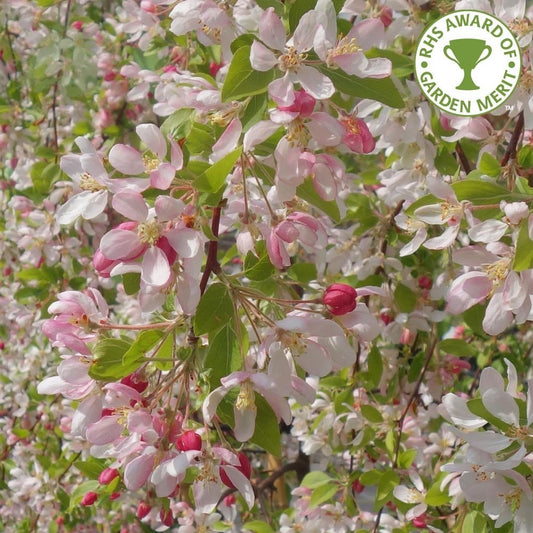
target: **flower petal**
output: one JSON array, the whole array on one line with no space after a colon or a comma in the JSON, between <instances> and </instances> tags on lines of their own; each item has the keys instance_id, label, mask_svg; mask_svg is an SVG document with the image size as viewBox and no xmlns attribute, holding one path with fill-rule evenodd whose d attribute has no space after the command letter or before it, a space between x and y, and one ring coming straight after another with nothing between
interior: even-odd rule
<instances>
[{"instance_id":1,"label":"flower petal","mask_svg":"<svg viewBox=\"0 0 533 533\"><path fill-rule=\"evenodd\" d=\"M146 220L148 216L148 207L144 199L140 193L133 191L125 190L118 193L113 196L112 203L113 208L119 213L131 220L141 222Z\"/></svg>"},{"instance_id":2,"label":"flower petal","mask_svg":"<svg viewBox=\"0 0 533 533\"><path fill-rule=\"evenodd\" d=\"M160 287L164 286L168 281L171 275L171 272L168 260L165 254L160 248L154 246L147 249L143 257L142 265L141 280L150 285Z\"/></svg>"},{"instance_id":3,"label":"flower petal","mask_svg":"<svg viewBox=\"0 0 533 533\"><path fill-rule=\"evenodd\" d=\"M109 162L115 169L124 174L129 175L136 175L144 173L144 165L141 153L136 149L126 145L118 144L112 147L109 153Z\"/></svg>"},{"instance_id":4,"label":"flower petal","mask_svg":"<svg viewBox=\"0 0 533 533\"><path fill-rule=\"evenodd\" d=\"M136 133L152 152L162 159L166 156L167 148L166 140L158 127L154 124L147 123L149 124L141 124L136 127Z\"/></svg>"}]
</instances>

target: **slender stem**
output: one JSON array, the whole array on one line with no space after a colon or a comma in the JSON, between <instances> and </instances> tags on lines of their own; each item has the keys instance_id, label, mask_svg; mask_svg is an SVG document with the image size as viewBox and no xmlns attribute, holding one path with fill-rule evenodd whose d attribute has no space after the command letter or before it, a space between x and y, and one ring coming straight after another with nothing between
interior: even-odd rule
<instances>
[{"instance_id":1,"label":"slender stem","mask_svg":"<svg viewBox=\"0 0 533 533\"><path fill-rule=\"evenodd\" d=\"M457 156L462 167L466 174L470 173L472 169L471 165L466 156L459 141L457 141L455 149Z\"/></svg>"},{"instance_id":2,"label":"slender stem","mask_svg":"<svg viewBox=\"0 0 533 533\"><path fill-rule=\"evenodd\" d=\"M218 249L218 238L222 205L222 201L219 205L214 208L211 229L212 233L216 240L209 240L207 258L204 272L203 273L200 284L200 290L202 296L204 294L208 280L212 272L216 273L220 271L220 266L217 259Z\"/></svg>"},{"instance_id":3,"label":"slender stem","mask_svg":"<svg viewBox=\"0 0 533 533\"><path fill-rule=\"evenodd\" d=\"M437 336L434 331L428 344L425 361L416 383L409 397L406 405L400 417L397 422L397 432L392 469L397 469L402 433L403 435L403 424L408 414L412 404L419 392L419 390L428 368L437 343ZM379 511L377 515L373 530L373 533L377 533L384 507L382 507Z\"/></svg>"},{"instance_id":4,"label":"slender stem","mask_svg":"<svg viewBox=\"0 0 533 533\"><path fill-rule=\"evenodd\" d=\"M166 329L176 324L173 322L158 322L160 323L140 324L127 325L125 324L116 324L102 323L97 326L101 329L107 329L130 330L143 330Z\"/></svg>"},{"instance_id":5,"label":"slender stem","mask_svg":"<svg viewBox=\"0 0 533 533\"><path fill-rule=\"evenodd\" d=\"M519 139L523 131L524 125L524 115L523 111L519 113L518 118L513 131L511 139L504 155L501 161L501 166L506 166L510 159L516 159L516 151Z\"/></svg>"}]
</instances>

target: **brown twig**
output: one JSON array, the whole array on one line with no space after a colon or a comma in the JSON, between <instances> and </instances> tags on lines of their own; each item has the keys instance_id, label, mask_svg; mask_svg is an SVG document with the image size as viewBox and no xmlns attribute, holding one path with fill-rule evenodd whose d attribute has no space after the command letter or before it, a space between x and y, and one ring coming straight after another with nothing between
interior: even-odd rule
<instances>
[{"instance_id":1,"label":"brown twig","mask_svg":"<svg viewBox=\"0 0 533 533\"><path fill-rule=\"evenodd\" d=\"M412 404L419 392L419 389L426 373L437 343L437 336L434 332L427 346L426 357L421 372L409 397L406 405L401 415L396 424L397 426L397 432L392 469L397 469L400 449L401 439L403 432L403 424L408 414ZM377 515L373 530L373 533L377 533L379 526L381 517L384 507L382 507L379 511Z\"/></svg>"},{"instance_id":2,"label":"brown twig","mask_svg":"<svg viewBox=\"0 0 533 533\"><path fill-rule=\"evenodd\" d=\"M214 240L210 240L208 246L208 250L205 268L200 283L200 290L202 296L205 291L209 277L213 272L216 273L220 271L220 265L217 260L218 248L218 238L220 222L221 210L223 205L222 201L219 205L214 208L211 229L212 233L215 238Z\"/></svg>"},{"instance_id":3,"label":"brown twig","mask_svg":"<svg viewBox=\"0 0 533 533\"><path fill-rule=\"evenodd\" d=\"M501 166L506 166L510 159L516 159L516 151L519 139L523 131L524 125L524 115L523 111L519 113L518 118L513 131L511 139L508 145L505 153L501 161Z\"/></svg>"},{"instance_id":4,"label":"brown twig","mask_svg":"<svg viewBox=\"0 0 533 533\"><path fill-rule=\"evenodd\" d=\"M455 151L461 165L466 174L469 174L472 170L472 168L465 154L459 141L457 141L456 144Z\"/></svg>"}]
</instances>

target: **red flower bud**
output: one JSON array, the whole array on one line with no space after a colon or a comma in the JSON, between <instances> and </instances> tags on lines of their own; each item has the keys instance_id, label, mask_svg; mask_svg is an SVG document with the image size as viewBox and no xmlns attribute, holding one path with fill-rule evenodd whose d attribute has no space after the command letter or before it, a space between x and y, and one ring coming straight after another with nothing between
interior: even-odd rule
<instances>
[{"instance_id":1,"label":"red flower bud","mask_svg":"<svg viewBox=\"0 0 533 533\"><path fill-rule=\"evenodd\" d=\"M160 518L163 524L164 525L170 527L174 524L174 519L173 515L172 510L168 509L169 510L161 509L160 514Z\"/></svg>"},{"instance_id":2,"label":"red flower bud","mask_svg":"<svg viewBox=\"0 0 533 533\"><path fill-rule=\"evenodd\" d=\"M110 496L110 500L114 500L118 499L121 495L121 493L119 492L113 492Z\"/></svg>"},{"instance_id":3,"label":"red flower bud","mask_svg":"<svg viewBox=\"0 0 533 533\"><path fill-rule=\"evenodd\" d=\"M98 478L99 483L103 485L107 485L111 483L115 478L119 476L119 472L117 469L111 468L105 468L100 474Z\"/></svg>"},{"instance_id":4,"label":"red flower bud","mask_svg":"<svg viewBox=\"0 0 533 533\"><path fill-rule=\"evenodd\" d=\"M364 491L365 487L357 478L356 480L354 480L352 484L352 488L355 493L359 494Z\"/></svg>"},{"instance_id":5,"label":"red flower bud","mask_svg":"<svg viewBox=\"0 0 533 533\"><path fill-rule=\"evenodd\" d=\"M90 491L86 493L83 497L81 501L81 505L84 506L90 506L94 504L98 498L98 494L95 492Z\"/></svg>"},{"instance_id":6,"label":"red flower bud","mask_svg":"<svg viewBox=\"0 0 533 533\"><path fill-rule=\"evenodd\" d=\"M138 505L136 515L139 520L140 520L147 516L150 511L151 511L151 507L148 503L141 501Z\"/></svg>"},{"instance_id":7,"label":"red flower bud","mask_svg":"<svg viewBox=\"0 0 533 533\"><path fill-rule=\"evenodd\" d=\"M202 447L202 440L200 435L193 431L186 431L178 437L176 441L176 445L179 450L184 451L196 450L201 451Z\"/></svg>"},{"instance_id":8,"label":"red flower bud","mask_svg":"<svg viewBox=\"0 0 533 533\"><path fill-rule=\"evenodd\" d=\"M148 381L144 380L137 373L133 373L121 379L121 383L126 385L136 390L137 392L142 393L148 386Z\"/></svg>"},{"instance_id":9,"label":"red flower bud","mask_svg":"<svg viewBox=\"0 0 533 533\"><path fill-rule=\"evenodd\" d=\"M240 462L240 466L232 465L249 479L250 479L252 467L249 461L245 454L239 451L238 456ZM232 489L236 489L235 485L231 481L229 477L224 470L222 466L219 470L221 481L227 486Z\"/></svg>"},{"instance_id":10,"label":"red flower bud","mask_svg":"<svg viewBox=\"0 0 533 533\"><path fill-rule=\"evenodd\" d=\"M432 288L432 281L430 277L422 275L418 279L418 286L422 289L426 289L428 290Z\"/></svg>"},{"instance_id":11,"label":"red flower bud","mask_svg":"<svg viewBox=\"0 0 533 533\"><path fill-rule=\"evenodd\" d=\"M326 288L326 289L323 295L322 301L329 311L334 315L338 316L346 314L354 310L357 304L356 302L357 294L356 290L352 287L345 284L336 283Z\"/></svg>"}]
</instances>

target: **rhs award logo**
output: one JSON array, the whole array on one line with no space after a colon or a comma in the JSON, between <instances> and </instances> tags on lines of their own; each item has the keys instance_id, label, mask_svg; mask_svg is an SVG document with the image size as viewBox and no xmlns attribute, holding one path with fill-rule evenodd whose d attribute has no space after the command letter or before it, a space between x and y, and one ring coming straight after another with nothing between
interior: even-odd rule
<instances>
[{"instance_id":1,"label":"rhs award logo","mask_svg":"<svg viewBox=\"0 0 533 533\"><path fill-rule=\"evenodd\" d=\"M521 57L518 42L508 27L502 21L487 13L474 10L460 10L441 17L428 27L420 37L415 56L415 71L418 82L425 96L433 103L447 113L463 116L473 116L487 113L503 105L517 86L521 70Z\"/></svg>"}]
</instances>

